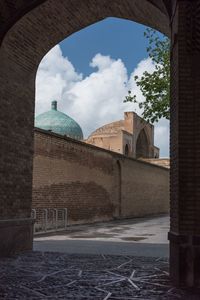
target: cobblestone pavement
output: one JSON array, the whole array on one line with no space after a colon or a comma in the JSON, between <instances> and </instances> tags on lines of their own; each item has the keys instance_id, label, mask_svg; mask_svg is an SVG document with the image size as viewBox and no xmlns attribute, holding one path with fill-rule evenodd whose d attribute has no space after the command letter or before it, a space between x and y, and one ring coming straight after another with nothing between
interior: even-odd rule
<instances>
[{"instance_id":1,"label":"cobblestone pavement","mask_svg":"<svg viewBox=\"0 0 200 300\"><path fill-rule=\"evenodd\" d=\"M96 255L72 255L57 253L29 252L13 258L7 258L0 261L0 299L38 300L49 299L53 300L57 299L90 300L132 300L136 299L149 300L165 299L173 300L177 299L192 300L200 299L199 296L192 295L172 287L169 280L168 271L168 263L166 259L158 258L151 258L124 256Z\"/></svg>"}]
</instances>

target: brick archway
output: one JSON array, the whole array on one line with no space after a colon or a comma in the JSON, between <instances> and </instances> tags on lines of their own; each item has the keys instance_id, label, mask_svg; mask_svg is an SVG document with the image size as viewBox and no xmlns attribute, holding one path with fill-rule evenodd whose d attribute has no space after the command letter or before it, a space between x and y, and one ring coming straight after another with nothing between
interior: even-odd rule
<instances>
[{"instance_id":1,"label":"brick archway","mask_svg":"<svg viewBox=\"0 0 200 300\"><path fill-rule=\"evenodd\" d=\"M144 129L142 129L139 134L137 139L136 146L136 157L139 158L148 158L150 156L149 153L149 148L148 139L146 133Z\"/></svg>"},{"instance_id":2,"label":"brick archway","mask_svg":"<svg viewBox=\"0 0 200 300\"><path fill-rule=\"evenodd\" d=\"M0 236L1 240L0 253L1 255L32 248L32 222L30 218L31 204L33 136L35 85L35 77L38 65L44 55L56 44L73 33L91 24L110 16L128 19L150 26L166 34L171 35L172 41L171 57L172 59L171 112L171 212L170 255L171 275L174 283L189 286L200 286L200 272L196 267L200 259L200 223L199 219L200 205L200 189L198 180L200 160L199 152L200 138L200 103L199 99L200 91L200 68L199 49L200 39L199 34L200 0L114 0L110 1L102 0L35 0L25 1L17 0L12 2L5 0L1 0L0 37L1 46L0 51L0 64L1 68L0 77L0 99L1 103L0 118L0 135L1 139L0 158L0 172L1 176L0 185Z\"/></svg>"},{"instance_id":3,"label":"brick archway","mask_svg":"<svg viewBox=\"0 0 200 300\"><path fill-rule=\"evenodd\" d=\"M1 68L0 77L0 83L1 87L0 94L1 104L0 117L1 121L0 132L0 136L4 142L1 147L1 166L3 174L0 184L0 199L2 199L0 214L1 220L9 220L9 227L11 231L20 228L15 226L15 222L22 224L21 227L25 232L21 246L24 242L29 249L31 246L31 231L30 221L32 174L33 138L35 91L35 78L38 66L44 55L56 44L68 36L85 27L109 16L125 18L151 26L164 32L169 33L168 21L169 21L166 11L162 11L147 0L139 1L127 0L123 1L119 0L108 1L104 0L80 0L71 1L62 0L30 1L33 5L29 6L16 1L15 7L11 8L6 1L3 1L5 14L11 17L7 25L6 18L3 24L1 33L0 64ZM6 250L0 249L0 253L9 251L9 248L13 249L18 247L18 241L14 242L11 232L11 241L6 246ZM12 9L16 12L16 17L13 13Z\"/></svg>"}]
</instances>

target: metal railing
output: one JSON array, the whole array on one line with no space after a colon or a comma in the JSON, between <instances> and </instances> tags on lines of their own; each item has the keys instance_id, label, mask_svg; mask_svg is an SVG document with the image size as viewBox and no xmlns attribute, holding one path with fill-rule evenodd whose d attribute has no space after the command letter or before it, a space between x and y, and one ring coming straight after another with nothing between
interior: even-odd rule
<instances>
[{"instance_id":1,"label":"metal railing","mask_svg":"<svg viewBox=\"0 0 200 300\"><path fill-rule=\"evenodd\" d=\"M58 231L65 230L67 226L67 208L49 208L43 209L37 208L39 209L32 209L32 217L35 221L34 226L34 234L46 233L47 232L54 232Z\"/></svg>"}]
</instances>

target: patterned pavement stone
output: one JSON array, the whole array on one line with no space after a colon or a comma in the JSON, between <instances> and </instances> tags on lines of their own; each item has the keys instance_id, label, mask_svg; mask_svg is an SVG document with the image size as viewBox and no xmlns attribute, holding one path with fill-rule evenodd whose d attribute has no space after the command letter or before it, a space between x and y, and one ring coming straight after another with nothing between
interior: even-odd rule
<instances>
[{"instance_id":1,"label":"patterned pavement stone","mask_svg":"<svg viewBox=\"0 0 200 300\"><path fill-rule=\"evenodd\" d=\"M133 257L129 256L93 255L75 255L47 252L30 252L11 258L0 260L0 299L6 299L11 300L15 299L42 300L49 299L53 300L57 299L90 300L155 300L159 299L166 300L174 300L179 299L190 300L196 300L200 299L197 293L192 295L191 293L181 290L172 287L169 279L168 266L168 260L161 258Z\"/></svg>"}]
</instances>

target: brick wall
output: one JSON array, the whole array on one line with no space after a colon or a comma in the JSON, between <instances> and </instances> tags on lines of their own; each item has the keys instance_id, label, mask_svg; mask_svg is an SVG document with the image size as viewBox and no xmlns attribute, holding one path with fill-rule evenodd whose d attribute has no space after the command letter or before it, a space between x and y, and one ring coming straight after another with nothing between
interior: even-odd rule
<instances>
[{"instance_id":1,"label":"brick wall","mask_svg":"<svg viewBox=\"0 0 200 300\"><path fill-rule=\"evenodd\" d=\"M123 217L140 217L153 214L167 213L169 209L169 170L165 168L156 166L152 164L148 163L143 163L139 160L121 159L120 163L121 165L121 203L122 207L121 209Z\"/></svg>"},{"instance_id":2,"label":"brick wall","mask_svg":"<svg viewBox=\"0 0 200 300\"><path fill-rule=\"evenodd\" d=\"M0 137L1 141L0 154L0 218L4 228L1 232L0 239L5 242L0 244L0 255L20 249L31 249L32 241L32 220L30 219L32 191L32 167L33 145L34 108L35 100L35 78L39 63L46 53L63 39L84 28L107 17L118 17L135 21L158 29L162 32L170 33L169 20L165 10L157 8L148 1L116 0L112 1L102 0L28 0L0 0L0 64L1 68L0 77L0 99L1 103L0 118Z\"/></svg>"},{"instance_id":3,"label":"brick wall","mask_svg":"<svg viewBox=\"0 0 200 300\"><path fill-rule=\"evenodd\" d=\"M114 218L150 215L151 214L168 212L169 201L168 188L168 170L132 159L126 158L119 154L101 149L87 144L36 129L35 132L35 149L33 179L33 208L67 208L69 220L71 224L110 220Z\"/></svg>"},{"instance_id":4,"label":"brick wall","mask_svg":"<svg viewBox=\"0 0 200 300\"><path fill-rule=\"evenodd\" d=\"M142 158L142 160L140 157L141 160L154 164L168 168L170 168L170 160L169 158L165 158L151 159Z\"/></svg>"}]
</instances>

